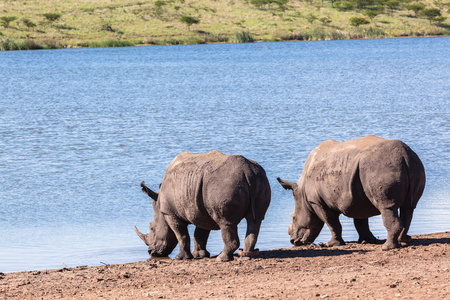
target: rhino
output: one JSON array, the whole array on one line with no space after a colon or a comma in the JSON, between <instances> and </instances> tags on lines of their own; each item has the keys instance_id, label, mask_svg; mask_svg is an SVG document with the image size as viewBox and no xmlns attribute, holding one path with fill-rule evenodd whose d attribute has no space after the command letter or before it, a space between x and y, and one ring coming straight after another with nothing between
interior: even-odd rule
<instances>
[{"instance_id":1,"label":"rhino","mask_svg":"<svg viewBox=\"0 0 450 300\"><path fill-rule=\"evenodd\" d=\"M381 214L384 226L387 230L387 239L382 246L382 250L388 250L402 246L406 246L410 238L407 234L413 216L413 212L423 192L425 185L425 172L423 164L415 152L404 143L398 140L386 139L370 135L343 142L328 140L321 143L309 154L300 177L296 183L277 178L284 189L292 190L295 202L294 211L291 215L291 223L288 230L291 243L295 245L302 245L311 243L315 240L326 223L331 232L331 240L326 243L327 246L343 245L342 228L339 219L340 213L354 219L354 224L359 236L358 242L378 242L369 229L368 218L377 215Z\"/></svg>"},{"instance_id":2,"label":"rhino","mask_svg":"<svg viewBox=\"0 0 450 300\"><path fill-rule=\"evenodd\" d=\"M211 230L220 230L224 244L223 252L217 257L217 261L228 261L233 260L233 254L239 248L238 225L244 217L247 222L247 229L243 250L239 250L241 255L250 257L256 254L255 246L263 219L271 201L271 190L265 171L259 164L240 155L227 155L215 150L207 153L193 154L186 152L178 154L168 166L158 192L154 192L142 182L141 186L143 192L153 199L154 220L150 224L150 233L144 235L135 227L136 232L148 247L148 251L151 256L168 256L179 243L179 252L174 259L185 259L211 257L206 248L207 240ZM188 231L188 224L195 224L193 252L190 251L190 239Z\"/></svg>"}]
</instances>

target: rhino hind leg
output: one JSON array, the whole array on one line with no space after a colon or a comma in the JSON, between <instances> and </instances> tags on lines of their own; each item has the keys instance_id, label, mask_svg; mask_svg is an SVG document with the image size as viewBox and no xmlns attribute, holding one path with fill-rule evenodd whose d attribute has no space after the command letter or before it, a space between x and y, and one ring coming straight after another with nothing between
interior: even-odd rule
<instances>
[{"instance_id":1,"label":"rhino hind leg","mask_svg":"<svg viewBox=\"0 0 450 300\"><path fill-rule=\"evenodd\" d=\"M406 246L409 244L411 237L407 235L412 219L413 215L413 210L412 208L408 206L409 207L401 207L400 210L400 216L403 227L403 228L398 239L399 242L401 246Z\"/></svg>"},{"instance_id":2,"label":"rhino hind leg","mask_svg":"<svg viewBox=\"0 0 450 300\"><path fill-rule=\"evenodd\" d=\"M379 240L373 235L371 231L370 231L368 218L364 218L366 219L354 219L354 225L357 231L359 236L358 243L368 243L375 244L379 243Z\"/></svg>"},{"instance_id":3,"label":"rhino hind leg","mask_svg":"<svg viewBox=\"0 0 450 300\"><path fill-rule=\"evenodd\" d=\"M238 235L238 230L237 225L227 225L222 227L221 228L221 233L224 244L224 248L220 255L216 258L217 261L226 262L226 261L230 261L234 259L233 255L235 251L239 248L240 243Z\"/></svg>"},{"instance_id":4,"label":"rhino hind leg","mask_svg":"<svg viewBox=\"0 0 450 300\"><path fill-rule=\"evenodd\" d=\"M208 258L210 257L210 253L206 250L206 246L207 242L210 232L210 230L207 230L196 227L194 234L194 249L192 253L194 258Z\"/></svg>"},{"instance_id":5,"label":"rhino hind leg","mask_svg":"<svg viewBox=\"0 0 450 300\"><path fill-rule=\"evenodd\" d=\"M383 219L383 223L387 230L387 237L386 242L382 245L382 250L390 250L396 248L400 246L398 242L399 237L403 229L401 221L398 215L398 209L393 208L391 209L385 209L381 211L382 219Z\"/></svg>"},{"instance_id":6,"label":"rhino hind leg","mask_svg":"<svg viewBox=\"0 0 450 300\"><path fill-rule=\"evenodd\" d=\"M252 216L248 217L246 217L247 223L247 230L245 239L244 243L244 247L242 251L240 250L239 252L241 256L246 257L251 257L256 256L260 252L257 250L255 250L255 247L259 233L262 220L254 220Z\"/></svg>"}]
</instances>

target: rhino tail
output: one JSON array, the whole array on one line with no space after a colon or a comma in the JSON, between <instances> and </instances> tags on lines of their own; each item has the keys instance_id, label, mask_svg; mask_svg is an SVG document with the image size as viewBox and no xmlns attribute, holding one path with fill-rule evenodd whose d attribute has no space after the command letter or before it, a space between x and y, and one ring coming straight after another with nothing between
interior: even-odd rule
<instances>
[{"instance_id":1,"label":"rhino tail","mask_svg":"<svg viewBox=\"0 0 450 300\"><path fill-rule=\"evenodd\" d=\"M412 209L416 208L417 204L423 193L425 187L426 181L425 169L423 164L418 155L407 145L401 142L405 149L402 162L406 170L409 182L409 199Z\"/></svg>"},{"instance_id":2,"label":"rhino tail","mask_svg":"<svg viewBox=\"0 0 450 300\"><path fill-rule=\"evenodd\" d=\"M249 177L247 173L245 172L244 171L244 176L248 186L248 189L250 201L250 206L252 214L253 221L256 221L256 213L255 200L256 196L255 194L256 190L256 186Z\"/></svg>"},{"instance_id":3,"label":"rhino tail","mask_svg":"<svg viewBox=\"0 0 450 300\"><path fill-rule=\"evenodd\" d=\"M270 187L264 172L264 179L259 176L261 174L245 174L245 178L248 184L249 190L250 205L251 209L252 217L254 222L261 221L263 220L268 206L270 202ZM269 186L269 190L267 190L266 186ZM269 199L267 199L267 194L269 195Z\"/></svg>"},{"instance_id":4,"label":"rhino tail","mask_svg":"<svg viewBox=\"0 0 450 300\"><path fill-rule=\"evenodd\" d=\"M153 191L149 188L146 186L144 181L142 181L140 185L142 187L142 191L150 197L155 201L157 201L158 197L158 193Z\"/></svg>"}]
</instances>

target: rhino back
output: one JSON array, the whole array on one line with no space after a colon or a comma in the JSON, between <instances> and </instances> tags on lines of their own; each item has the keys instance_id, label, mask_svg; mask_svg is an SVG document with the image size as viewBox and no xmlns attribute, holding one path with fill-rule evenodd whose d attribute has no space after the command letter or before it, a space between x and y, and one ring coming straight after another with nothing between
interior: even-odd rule
<instances>
[{"instance_id":1,"label":"rhino back","mask_svg":"<svg viewBox=\"0 0 450 300\"><path fill-rule=\"evenodd\" d=\"M264 169L257 163L239 155L231 155L217 168L208 173L204 177L205 183L203 189L204 202L206 206L212 208L211 213L218 219L222 219L222 222L238 222L250 212L255 220L263 220L267 209L270 203L271 195L270 186Z\"/></svg>"},{"instance_id":2,"label":"rhino back","mask_svg":"<svg viewBox=\"0 0 450 300\"><path fill-rule=\"evenodd\" d=\"M243 217L250 206L250 196L252 192L246 178L246 174L253 174L253 166L249 166L249 161L241 156L227 156L216 150L208 153L200 154L183 153L177 156L168 167L161 186L159 200L161 204L161 213L174 215L189 223L205 229L218 229L221 224L237 224Z\"/></svg>"},{"instance_id":3,"label":"rhino back","mask_svg":"<svg viewBox=\"0 0 450 300\"><path fill-rule=\"evenodd\" d=\"M306 176L303 185L308 197L308 201L319 202L320 205L325 205L350 217L357 218L365 218L379 214L380 209L392 207L398 207L410 198L410 181L409 172L412 150L401 141L385 139L374 136L369 136L345 142L326 141L319 146L310 154L314 156L305 167L302 176Z\"/></svg>"}]
</instances>

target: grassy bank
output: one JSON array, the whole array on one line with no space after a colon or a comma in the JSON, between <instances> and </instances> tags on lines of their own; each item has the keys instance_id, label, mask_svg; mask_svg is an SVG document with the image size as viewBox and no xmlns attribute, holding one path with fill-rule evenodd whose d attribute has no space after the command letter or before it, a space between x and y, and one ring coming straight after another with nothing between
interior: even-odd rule
<instances>
[{"instance_id":1,"label":"grassy bank","mask_svg":"<svg viewBox=\"0 0 450 300\"><path fill-rule=\"evenodd\" d=\"M401 0L352 0L346 1L324 0L147 0L4 0L0 4L0 50L43 49L85 47L107 47L151 44L155 45L180 44L298 40L321 40L367 38L450 35L449 0L425 0L421 1Z\"/></svg>"}]
</instances>

